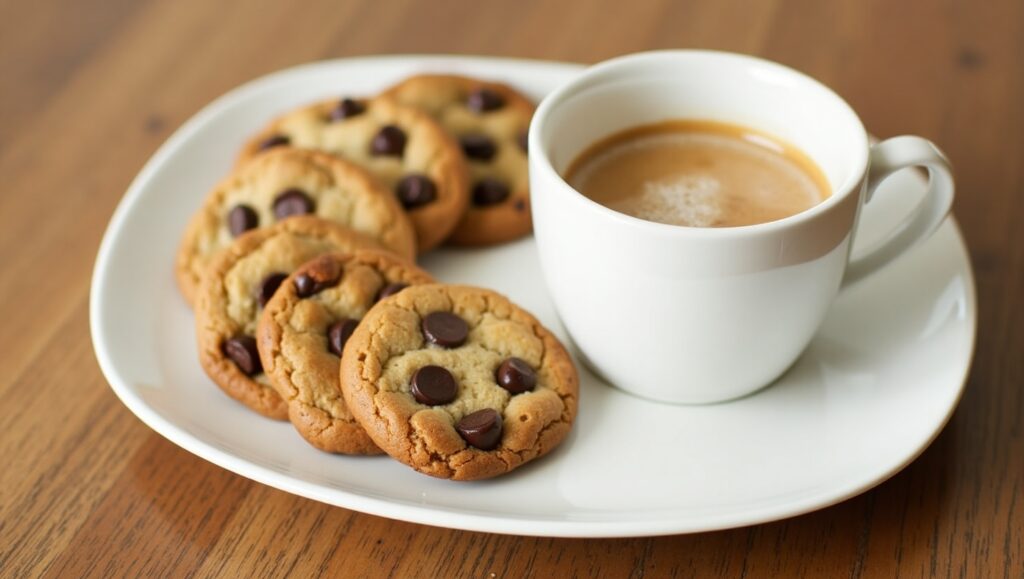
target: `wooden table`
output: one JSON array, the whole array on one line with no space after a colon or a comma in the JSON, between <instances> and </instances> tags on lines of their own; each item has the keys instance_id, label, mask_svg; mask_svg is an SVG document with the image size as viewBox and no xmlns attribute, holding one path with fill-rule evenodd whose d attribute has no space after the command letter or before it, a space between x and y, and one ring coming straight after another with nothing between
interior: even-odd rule
<instances>
[{"instance_id":1,"label":"wooden table","mask_svg":"<svg viewBox=\"0 0 1024 579\"><path fill-rule=\"evenodd\" d=\"M568 576L827 577L1024 576L1024 122L1024 3L1014 0L897 1L559 2L338 2L288 3L192 0L0 1L0 458L0 575L296 575L539 577ZM248 481L187 453L148 429L115 398L98 369L89 339L87 304L92 263L107 220L132 177L171 131L210 100L238 84L273 70L316 59L375 53L471 53L592 62L628 52L665 47L707 47L762 55L808 72L846 96L876 135L919 134L941 143L954 163L959 184L955 210L970 248L977 277L980 323L975 359L964 399L944 432L918 460L880 487L824 511L770 524L699 535L612 540L525 538L446 530L387 520L309 501Z\"/></svg>"}]
</instances>

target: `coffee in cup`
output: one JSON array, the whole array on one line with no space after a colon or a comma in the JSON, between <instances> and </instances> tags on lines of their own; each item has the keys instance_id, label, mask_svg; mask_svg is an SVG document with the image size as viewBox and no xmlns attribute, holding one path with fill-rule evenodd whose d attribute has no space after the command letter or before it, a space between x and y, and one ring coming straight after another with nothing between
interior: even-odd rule
<instances>
[{"instance_id":1,"label":"coffee in cup","mask_svg":"<svg viewBox=\"0 0 1024 579\"><path fill-rule=\"evenodd\" d=\"M752 225L778 220L805 211L829 197L830 188L823 173L808 156L794 146L760 131L734 124L699 120L670 120L628 128L592 144L570 164L565 176L568 183L590 199L619 212L652 222L693 227L730 227Z\"/></svg>"}]
</instances>

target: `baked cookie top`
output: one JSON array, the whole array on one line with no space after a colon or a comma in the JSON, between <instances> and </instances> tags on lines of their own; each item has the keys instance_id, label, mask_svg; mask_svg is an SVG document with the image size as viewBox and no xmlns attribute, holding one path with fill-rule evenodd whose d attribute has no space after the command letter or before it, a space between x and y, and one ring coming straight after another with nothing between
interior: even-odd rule
<instances>
[{"instance_id":1,"label":"baked cookie top","mask_svg":"<svg viewBox=\"0 0 1024 579\"><path fill-rule=\"evenodd\" d=\"M258 326L257 341L262 364L276 390L289 406L289 418L301 435L314 446L324 451L348 454L380 454L380 450L356 421L343 399L339 381L339 363L345 343L367 311L381 298L401 291L408 286L434 282L430 275L405 260L386 252L370 250L359 250L349 253L331 253L319 256L301 266L285 280L265 307Z\"/></svg>"},{"instance_id":2,"label":"baked cookie top","mask_svg":"<svg viewBox=\"0 0 1024 579\"><path fill-rule=\"evenodd\" d=\"M344 98L317 103L293 110L275 120L246 144L240 156L244 160L269 150L284 147L319 150L345 159L365 168L399 199L412 221L416 232L418 251L423 252L436 246L449 235L465 211L468 201L466 164L457 144L430 116L412 107L404 106L388 99L358 99Z\"/></svg>"},{"instance_id":3,"label":"baked cookie top","mask_svg":"<svg viewBox=\"0 0 1024 579\"><path fill-rule=\"evenodd\" d=\"M529 195L526 135L535 107L529 99L505 84L452 75L418 75L409 78L385 91L384 95L427 112L458 140L467 159L470 172L470 207L450 238L452 243L475 246L495 244L512 240L528 234L532 228Z\"/></svg>"},{"instance_id":4,"label":"baked cookie top","mask_svg":"<svg viewBox=\"0 0 1024 579\"><path fill-rule=\"evenodd\" d=\"M310 214L350 227L376 240L385 248L411 259L415 256L415 232L398 201L365 170L351 163L321 152L279 147L238 166L210 192L201 209L194 215L185 232L176 257L176 275L179 288L191 304L201 275L213 255L231 243L234 238L251 229L272 224L289 216Z\"/></svg>"},{"instance_id":5,"label":"baked cookie top","mask_svg":"<svg viewBox=\"0 0 1024 579\"><path fill-rule=\"evenodd\" d=\"M559 341L528 313L493 291L473 287L432 284L411 287L378 303L366 315L348 341L341 364L341 385L347 405L375 443L391 456L425 474L458 480L481 479L500 475L550 451L562 441L570 429L577 411L578 377L571 359Z\"/></svg>"},{"instance_id":6,"label":"baked cookie top","mask_svg":"<svg viewBox=\"0 0 1024 579\"><path fill-rule=\"evenodd\" d=\"M269 379L263 371L255 339L259 314L288 274L317 255L333 251L349 251L376 247L376 243L363 235L338 224L309 216L298 216L244 234L215 256L201 279L195 305L197 340L201 365L209 376L225 393L265 416L282 420L287 418L287 406L271 385Z\"/></svg>"}]
</instances>

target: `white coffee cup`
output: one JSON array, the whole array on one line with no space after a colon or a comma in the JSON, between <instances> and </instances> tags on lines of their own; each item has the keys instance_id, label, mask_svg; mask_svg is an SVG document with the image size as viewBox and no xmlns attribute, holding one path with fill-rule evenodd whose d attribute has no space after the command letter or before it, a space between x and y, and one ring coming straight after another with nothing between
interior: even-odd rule
<instances>
[{"instance_id":1,"label":"white coffee cup","mask_svg":"<svg viewBox=\"0 0 1024 579\"><path fill-rule=\"evenodd\" d=\"M945 157L930 141L914 136L895 137L871 146L862 123L847 103L825 86L801 73L766 60L720 52L679 50L643 53L620 57L591 67L546 97L535 113L529 134L530 180L535 233L545 279L560 317L588 365L615 386L639 396L674 403L707 403L733 399L760 389L782 375L808 345L841 287L870 273L931 234L949 213L954 193L953 175ZM733 228L694 228L649 222L608 209L577 192L561 176L573 160L592 143L624 129L671 119L713 120L747 126L778 137L798 147L819 165L831 185L831 196L813 208L777 221ZM925 167L931 175L928 190L920 205L879 247L851 261L850 250L862 208L881 181L894 171L911 166Z\"/></svg>"}]
</instances>

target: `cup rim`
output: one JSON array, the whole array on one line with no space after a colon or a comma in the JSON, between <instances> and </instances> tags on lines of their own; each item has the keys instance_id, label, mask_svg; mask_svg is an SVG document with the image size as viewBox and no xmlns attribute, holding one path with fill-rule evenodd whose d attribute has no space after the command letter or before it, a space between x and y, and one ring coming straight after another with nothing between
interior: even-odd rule
<instances>
[{"instance_id":1,"label":"cup rim","mask_svg":"<svg viewBox=\"0 0 1024 579\"><path fill-rule=\"evenodd\" d=\"M537 107L528 134L531 171L538 168L569 191L576 200L606 216L635 227L647 228L660 233L679 236L727 237L755 235L774 232L803 224L829 212L854 191L867 173L869 142L867 133L860 118L848 103L832 89L807 74L770 60L734 52L698 49L671 49L639 52L620 56L591 65L574 77L549 93ZM590 199L572 187L554 167L541 139L540 135L553 109L583 86L595 76L619 69L627 69L638 62L661 59L666 59L716 58L760 66L791 76L832 98L851 119L857 133L851 137L861 141L850 175L823 201L803 211L777 220L749 225L726 227L699 227L660 223L643 219L613 210Z\"/></svg>"}]
</instances>

